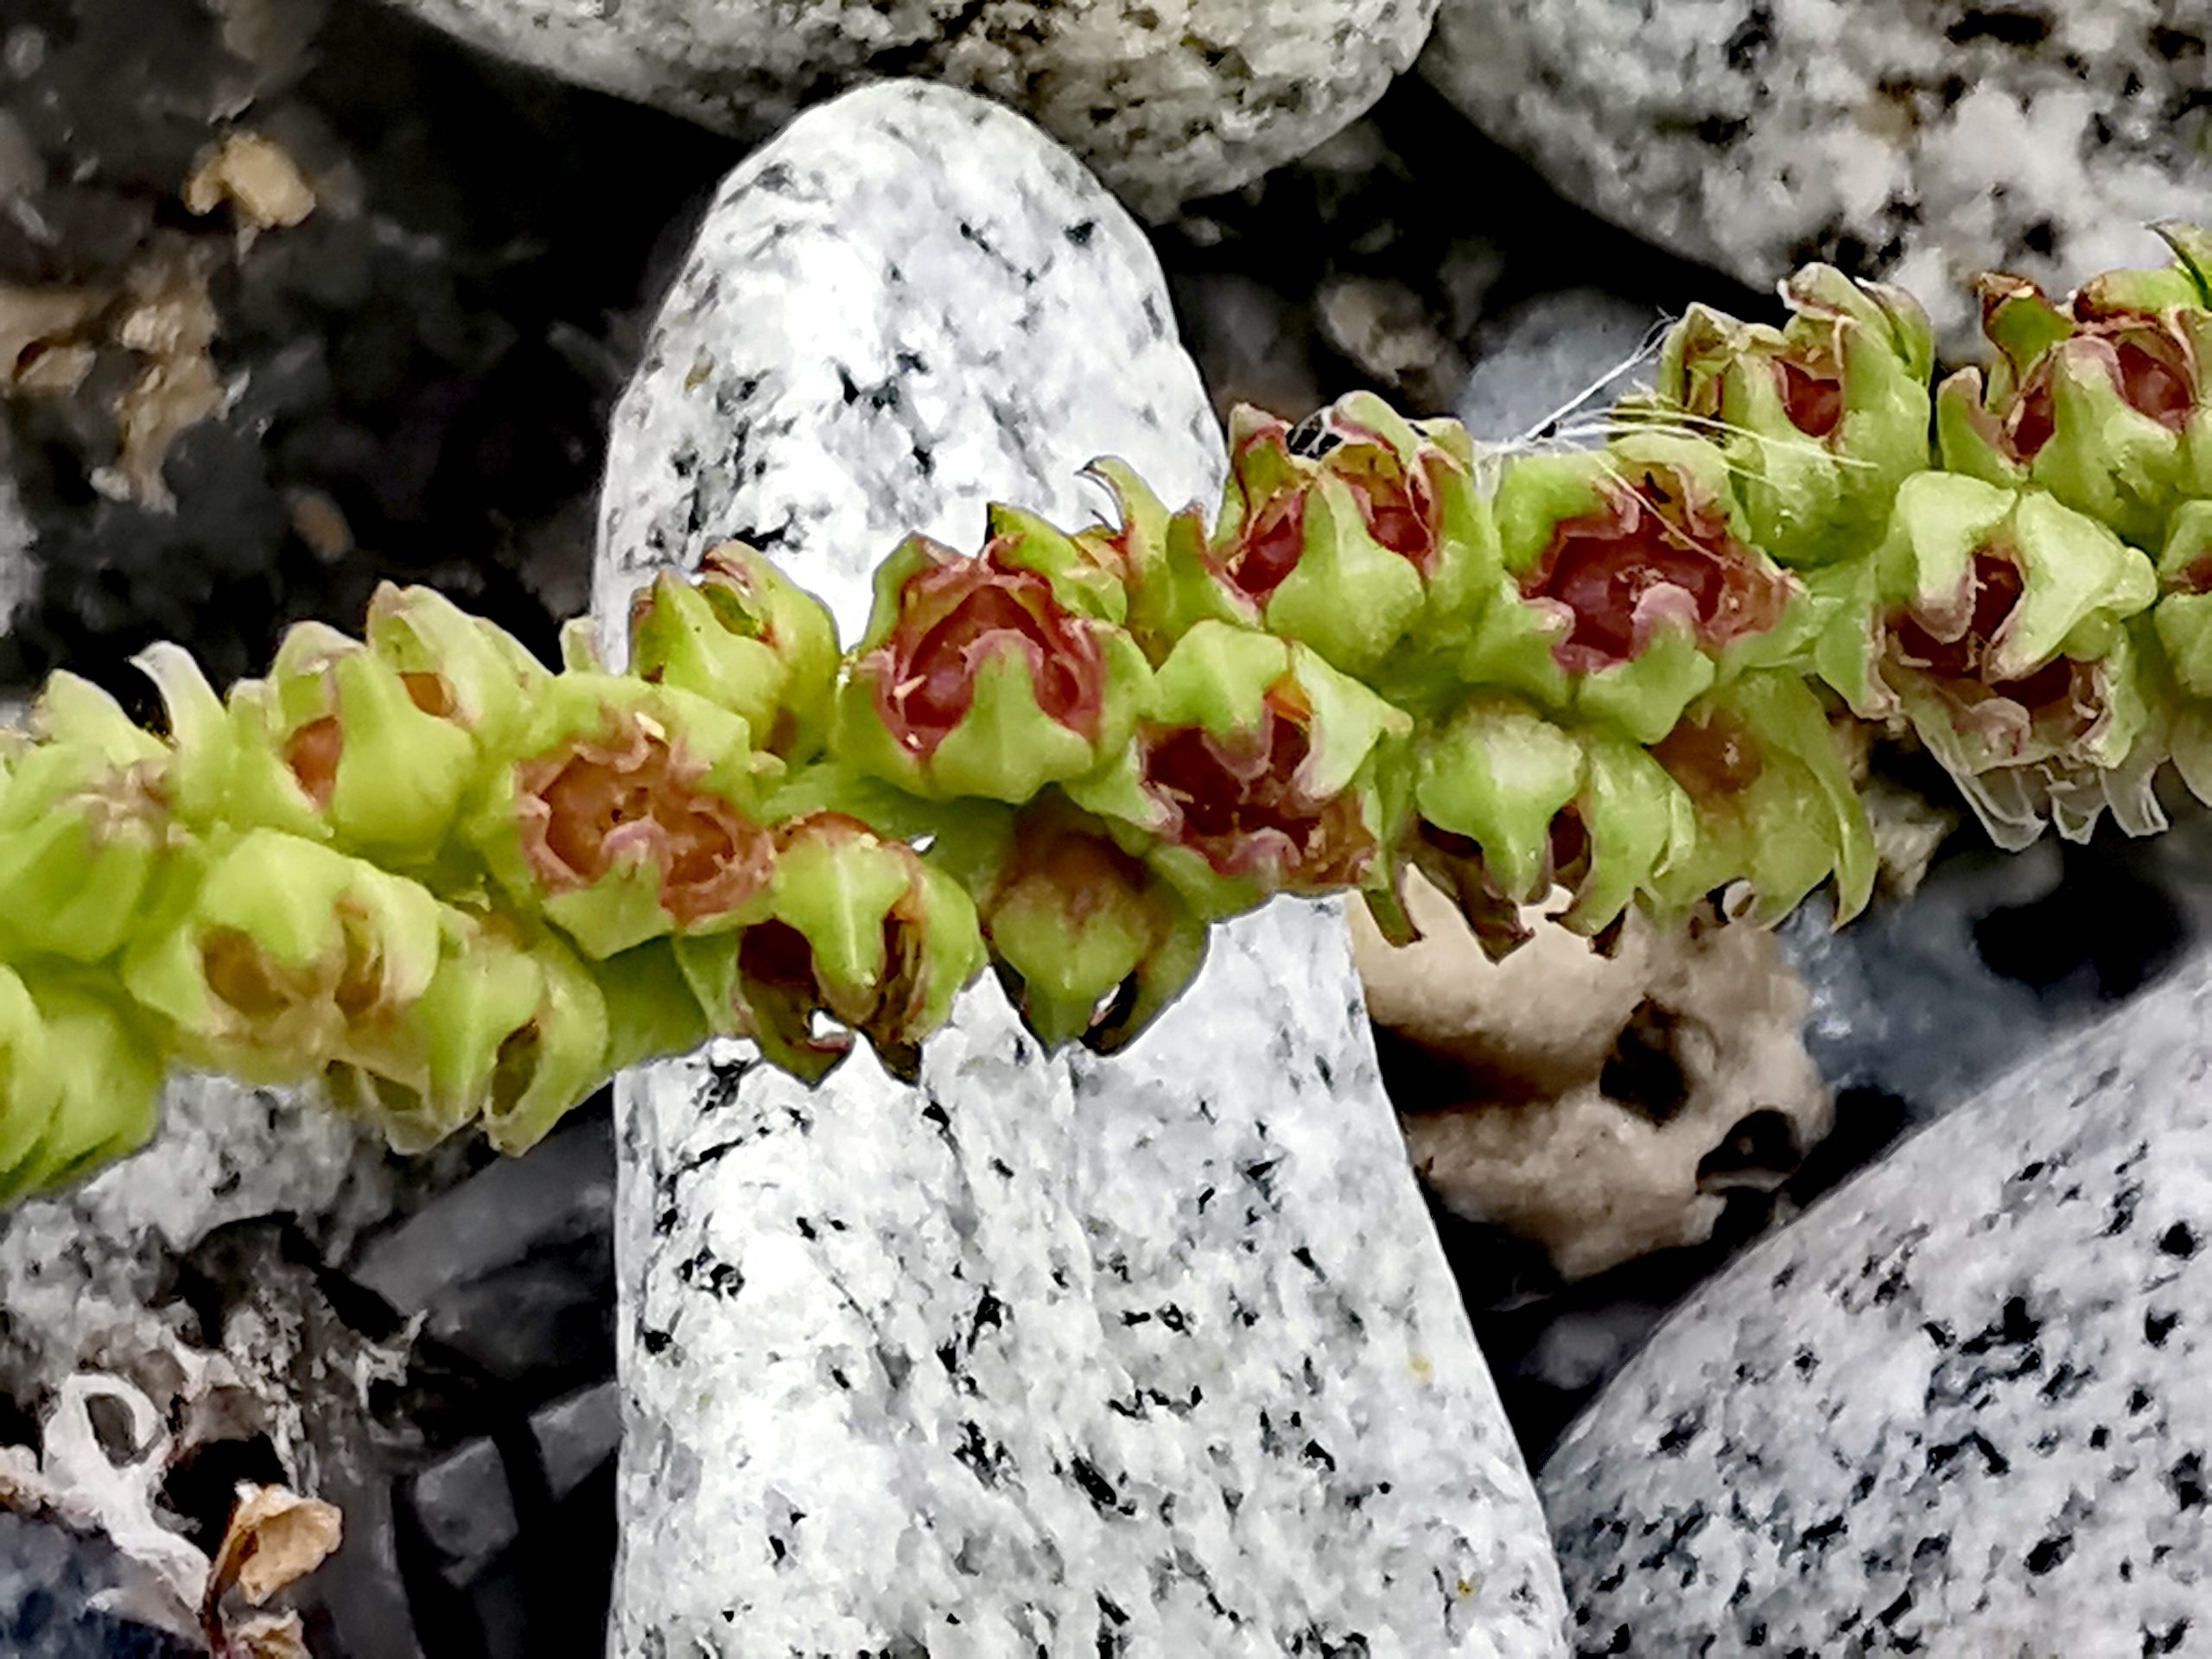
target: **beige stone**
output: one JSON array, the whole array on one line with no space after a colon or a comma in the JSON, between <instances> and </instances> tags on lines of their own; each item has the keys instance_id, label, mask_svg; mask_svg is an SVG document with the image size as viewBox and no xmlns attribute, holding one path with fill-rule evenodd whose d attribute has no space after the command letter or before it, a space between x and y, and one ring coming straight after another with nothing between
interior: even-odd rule
<instances>
[{"instance_id":1,"label":"beige stone","mask_svg":"<svg viewBox=\"0 0 2212 1659\"><path fill-rule=\"evenodd\" d=\"M1535 916L1536 938L1502 963L1490 963L1444 896L1419 880L1409 883L1408 905L1425 938L1402 950L1386 945L1363 915L1356 920L1355 947L1373 1020L1446 1062L1436 1098L1396 1100L1418 1173L1449 1210L1540 1243L1564 1279L1579 1280L1649 1252L1708 1239L1732 1188L1773 1188L1831 1126L1832 1103L1801 1037L1808 996L1768 931L1707 916L1664 932L1632 913L1613 957L1596 956L1583 940Z\"/></svg>"}]
</instances>

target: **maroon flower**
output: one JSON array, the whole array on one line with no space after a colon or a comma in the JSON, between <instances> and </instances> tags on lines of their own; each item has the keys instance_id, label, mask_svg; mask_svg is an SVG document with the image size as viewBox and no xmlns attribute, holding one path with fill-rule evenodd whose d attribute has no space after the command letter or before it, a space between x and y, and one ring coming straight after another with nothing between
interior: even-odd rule
<instances>
[{"instance_id":1,"label":"maroon flower","mask_svg":"<svg viewBox=\"0 0 2212 1659\"><path fill-rule=\"evenodd\" d=\"M859 671L873 682L878 718L905 749L925 760L967 715L973 703L976 673L982 663L1000 652L1014 652L1027 660L1035 701L1042 713L1092 742L1101 735L1107 664L1092 626L1063 608L1043 575L1002 565L990 555L970 559L916 539L914 567L901 585L899 616L887 639L860 659Z\"/></svg>"},{"instance_id":2,"label":"maroon flower","mask_svg":"<svg viewBox=\"0 0 2212 1659\"><path fill-rule=\"evenodd\" d=\"M1598 510L1556 523L1548 546L1518 580L1524 599L1563 610L1572 620L1568 632L1554 645L1554 659L1568 672L1591 672L1631 660L1642 653L1656 629L1667 623L1688 625L1700 645L1712 652L1777 625L1790 594L1790 583L1734 534L1720 501L1692 486L1675 468L1654 465L1628 484L1611 480L1598 488Z\"/></svg>"},{"instance_id":3,"label":"maroon flower","mask_svg":"<svg viewBox=\"0 0 2212 1659\"><path fill-rule=\"evenodd\" d=\"M1166 811L1161 838L1194 849L1222 877L1257 880L1271 888L1328 888L1357 884L1378 848L1355 791L1316 797L1300 781L1311 749L1311 710L1294 683L1286 679L1268 693L1262 721L1253 731L1222 737L1197 727L1144 731L1139 738L1142 787Z\"/></svg>"}]
</instances>

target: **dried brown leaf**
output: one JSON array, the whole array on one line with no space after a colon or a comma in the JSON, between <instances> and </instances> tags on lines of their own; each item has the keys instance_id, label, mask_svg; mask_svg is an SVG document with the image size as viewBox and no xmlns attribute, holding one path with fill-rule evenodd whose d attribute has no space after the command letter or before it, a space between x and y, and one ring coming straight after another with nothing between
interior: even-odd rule
<instances>
[{"instance_id":1,"label":"dried brown leaf","mask_svg":"<svg viewBox=\"0 0 2212 1659\"><path fill-rule=\"evenodd\" d=\"M230 1659L313 1659L305 1641L302 1624L296 1612L279 1615L257 1615L231 1628L227 1633Z\"/></svg>"},{"instance_id":2,"label":"dried brown leaf","mask_svg":"<svg viewBox=\"0 0 2212 1659\"><path fill-rule=\"evenodd\" d=\"M91 352L76 338L109 303L110 295L90 289L35 288L0 285L0 389L41 391L70 391L90 365Z\"/></svg>"},{"instance_id":3,"label":"dried brown leaf","mask_svg":"<svg viewBox=\"0 0 2212 1659\"><path fill-rule=\"evenodd\" d=\"M251 231L296 226L304 220L317 205L315 193L292 157L274 142L252 131L238 131L202 153L181 194L186 207L195 214L208 214L226 200L233 204L240 226Z\"/></svg>"},{"instance_id":4,"label":"dried brown leaf","mask_svg":"<svg viewBox=\"0 0 2212 1659\"><path fill-rule=\"evenodd\" d=\"M343 1532L340 1511L327 1502L302 1497L283 1487L240 1484L238 1501L209 1578L207 1598L212 1606L234 1585L251 1605L261 1605L271 1595L316 1568L339 1545Z\"/></svg>"}]
</instances>

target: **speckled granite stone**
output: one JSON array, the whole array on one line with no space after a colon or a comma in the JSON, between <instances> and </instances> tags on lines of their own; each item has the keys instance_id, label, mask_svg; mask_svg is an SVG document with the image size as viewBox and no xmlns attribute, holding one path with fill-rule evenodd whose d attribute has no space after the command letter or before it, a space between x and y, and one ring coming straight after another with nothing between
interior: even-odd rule
<instances>
[{"instance_id":1,"label":"speckled granite stone","mask_svg":"<svg viewBox=\"0 0 2212 1659\"><path fill-rule=\"evenodd\" d=\"M13 1206L0 1217L0 1391L26 1410L38 1408L60 1381L86 1364L127 1372L181 1339L199 1341L198 1315L174 1298L177 1260L221 1225L257 1217L287 1215L333 1257L341 1255L364 1230L389 1216L404 1197L434 1190L451 1177L452 1155L411 1162L393 1157L379 1137L302 1091L254 1089L213 1077L178 1075L163 1094L162 1129L146 1149L65 1193Z\"/></svg>"},{"instance_id":2,"label":"speckled granite stone","mask_svg":"<svg viewBox=\"0 0 2212 1659\"><path fill-rule=\"evenodd\" d=\"M1418 1197L1377 1076L1339 916L1329 906L1281 903L1224 931L1198 987L1129 1053L1110 1064L1041 1058L988 981L971 989L909 1089L858 1057L812 1094L722 1048L624 1080L618 1225L627 1416L614 1650L623 1655L1559 1655L1564 1611L1541 1520ZM617 419L605 503L599 615L652 571L740 531L767 543L856 630L868 569L909 525L972 546L995 494L1077 521L1077 467L1099 451L1124 454L1173 500L1214 488L1221 445L1142 237L1101 188L1034 128L968 95L906 85L870 89L808 114L731 178L714 206Z\"/></svg>"},{"instance_id":3,"label":"speckled granite stone","mask_svg":"<svg viewBox=\"0 0 2212 1659\"><path fill-rule=\"evenodd\" d=\"M1720 1275L1667 1322L1562 1441L1541 1474L1584 1654L1890 1653L2063 1659L2212 1651L2212 1516L2204 1469L2212 1438L2212 964L2200 957L2167 984L1929 1128Z\"/></svg>"},{"instance_id":4,"label":"speckled granite stone","mask_svg":"<svg viewBox=\"0 0 2212 1659\"><path fill-rule=\"evenodd\" d=\"M1668 247L1763 286L1809 257L1827 257L1907 285L1932 306L1955 350L1971 333L1972 305L1962 279L1981 268L2013 269L2068 287L2094 270L2157 257L2143 225L2163 217L2212 217L2212 119L2202 0L2028 0L1935 5L1918 0L1676 0L1656 8L1608 0L1446 0L1421 71L1491 136L1533 160L1567 196Z\"/></svg>"},{"instance_id":5,"label":"speckled granite stone","mask_svg":"<svg viewBox=\"0 0 2212 1659\"><path fill-rule=\"evenodd\" d=\"M1112 0L973 0L958 7L937 0L395 0L404 9L481 48L745 136L761 137L831 89L885 76L918 75L977 91L1022 111L1077 150L1138 211L1165 217L1186 198L1228 190L1311 149L1357 118L1414 61L1427 34L1438 0L1162 0L1143 6Z\"/></svg>"}]
</instances>

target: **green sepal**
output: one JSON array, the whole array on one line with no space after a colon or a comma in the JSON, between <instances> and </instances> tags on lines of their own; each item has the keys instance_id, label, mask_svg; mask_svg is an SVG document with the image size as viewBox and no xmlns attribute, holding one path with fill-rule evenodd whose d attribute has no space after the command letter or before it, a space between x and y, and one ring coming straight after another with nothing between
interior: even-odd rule
<instances>
[{"instance_id":1,"label":"green sepal","mask_svg":"<svg viewBox=\"0 0 2212 1659\"><path fill-rule=\"evenodd\" d=\"M1414 798L1422 820L1476 843L1500 893L1521 904L1541 900L1550 876L1549 837L1554 818L1582 791L1588 766L1585 746L1573 734L1516 698L1493 695L1477 696L1420 741L1414 762Z\"/></svg>"},{"instance_id":2,"label":"green sepal","mask_svg":"<svg viewBox=\"0 0 2212 1659\"><path fill-rule=\"evenodd\" d=\"M760 747L786 760L803 760L818 752L827 741L839 656L835 622L818 600L788 580L765 555L732 542L709 550L694 579L664 572L634 596L630 613L630 673L690 691L744 717Z\"/></svg>"},{"instance_id":3,"label":"green sepal","mask_svg":"<svg viewBox=\"0 0 2212 1659\"><path fill-rule=\"evenodd\" d=\"M604 1069L609 1075L650 1060L683 1055L702 1046L715 1032L677 959L682 941L669 938L641 945L597 964L595 976L607 1012L607 1034ZM701 944L731 945L736 935L702 936Z\"/></svg>"}]
</instances>

